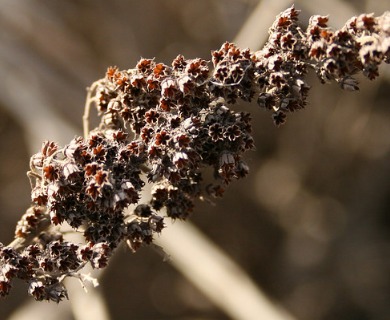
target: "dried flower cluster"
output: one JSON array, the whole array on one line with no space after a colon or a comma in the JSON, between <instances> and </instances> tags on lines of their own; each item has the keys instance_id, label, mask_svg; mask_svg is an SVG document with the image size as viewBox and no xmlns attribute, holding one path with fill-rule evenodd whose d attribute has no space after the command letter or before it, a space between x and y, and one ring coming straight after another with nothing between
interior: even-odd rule
<instances>
[{"instance_id":1,"label":"dried flower cluster","mask_svg":"<svg viewBox=\"0 0 390 320\"><path fill-rule=\"evenodd\" d=\"M32 205L18 223L15 234L15 241L8 246L0 245L0 297L9 293L13 279L18 278L28 282L28 292L37 300L52 300L58 302L68 296L62 280L68 276L82 277L79 272L88 262L95 268L105 267L115 248L125 240L134 252L142 245L152 243L154 234L163 231L164 218L185 219L192 211L195 200L207 196L221 197L228 183L248 175L249 169L242 157L245 152L254 148L250 113L231 111L230 106L239 100L250 101L255 99L260 106L271 111L275 125L284 124L287 113L305 107L309 87L305 80L308 70L314 69L322 82L338 81L343 89L358 90L357 83L352 76L361 71L371 80L378 76L378 65L383 61L390 62L390 13L377 17L368 14L353 18L341 29L333 32L327 25L328 17L313 15L305 32L298 26L298 11L292 7L279 15L270 29L269 40L262 50L255 52L227 43L212 53L212 65L203 59L185 59L181 54L168 66L150 59L141 59L134 69L120 71L116 67L108 68L105 78L95 82L89 91L87 110L93 101L102 120L100 125L83 138L78 136L62 149L53 142L45 142L40 152L31 157L29 175L32 188ZM67 241L55 227L65 223L83 235L86 243L77 244ZM141 199L141 193L147 183L152 185L150 199ZM207 179L203 173L206 167L212 167L214 176Z\"/></svg>"}]
</instances>

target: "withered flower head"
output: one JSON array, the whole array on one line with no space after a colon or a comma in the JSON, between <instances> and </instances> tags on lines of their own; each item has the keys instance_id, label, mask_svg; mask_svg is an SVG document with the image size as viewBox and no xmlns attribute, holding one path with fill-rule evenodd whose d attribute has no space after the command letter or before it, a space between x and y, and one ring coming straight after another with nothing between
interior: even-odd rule
<instances>
[{"instance_id":1,"label":"withered flower head","mask_svg":"<svg viewBox=\"0 0 390 320\"><path fill-rule=\"evenodd\" d=\"M371 80L377 77L379 63L390 62L390 12L377 17L371 14L365 14L352 18L339 30L334 31L328 28L328 16L312 16L306 30L302 30L298 22L299 12L293 6L277 16L269 31L269 38L263 49L253 52L228 42L212 53L211 62L199 58L190 60L179 54L170 66L143 58L131 69L119 71L117 67L109 67L104 78L94 83L89 92L89 101L95 102L98 114L101 118L100 124L85 137L76 137L63 148L50 141L44 142L40 151L31 157L29 176L32 189L31 193L32 205L21 218L15 231L16 243L8 247L0 244L0 296L9 295L13 279L18 278L28 282L28 292L37 300L60 301L68 297L62 281L68 276L75 276L87 262L94 268L105 268L113 252L123 240L133 252L152 242L155 234L163 231L165 218L186 219L193 210L196 200L209 196L222 197L225 189L232 181L245 177L250 169L243 159L244 152L254 148L250 115L232 108L237 101L257 101L258 105L271 113L274 123L279 126L285 123L287 114L305 108L309 87L305 78L309 69L314 69L322 82L336 81L345 90L358 90L358 84L354 77L359 71ZM66 223L84 236L85 243L75 244L64 240L62 235L47 227ZM151 184L150 199L142 199L141 193L147 184ZM214 171L213 179L202 173L209 167Z\"/></svg>"}]
</instances>

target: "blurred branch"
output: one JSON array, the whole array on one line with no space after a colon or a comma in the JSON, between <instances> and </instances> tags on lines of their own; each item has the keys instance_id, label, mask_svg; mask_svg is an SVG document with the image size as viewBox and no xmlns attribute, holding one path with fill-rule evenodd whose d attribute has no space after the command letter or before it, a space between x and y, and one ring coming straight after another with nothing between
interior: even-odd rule
<instances>
[{"instance_id":1,"label":"blurred branch","mask_svg":"<svg viewBox=\"0 0 390 320\"><path fill-rule=\"evenodd\" d=\"M177 221L169 224L160 237L156 239L156 243L162 246L166 252L171 258L170 262L192 283L210 299L214 303L233 319L248 320L258 319L277 320L294 320L293 316L289 314L274 302L268 299L241 268L209 239L190 223Z\"/></svg>"},{"instance_id":2,"label":"blurred branch","mask_svg":"<svg viewBox=\"0 0 390 320\"><path fill-rule=\"evenodd\" d=\"M291 5L293 1L289 0L282 0L278 1L270 0L259 0L259 3L245 22L238 33L233 41L234 43L243 48L248 47L255 51L261 48L268 38L267 30L272 24L276 17L279 13L287 8Z\"/></svg>"},{"instance_id":3,"label":"blurred branch","mask_svg":"<svg viewBox=\"0 0 390 320\"><path fill-rule=\"evenodd\" d=\"M358 14L359 12L352 5L345 1L335 0L322 1L320 0L297 0L297 6L302 7L302 9L310 15L312 14L327 15L331 16L331 25L335 28L341 28L349 18Z\"/></svg>"}]
</instances>

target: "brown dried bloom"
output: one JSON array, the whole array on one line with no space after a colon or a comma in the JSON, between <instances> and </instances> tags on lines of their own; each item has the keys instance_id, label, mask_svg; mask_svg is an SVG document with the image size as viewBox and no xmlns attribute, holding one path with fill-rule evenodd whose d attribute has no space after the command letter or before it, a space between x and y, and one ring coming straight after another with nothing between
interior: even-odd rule
<instances>
[{"instance_id":1,"label":"brown dried bloom","mask_svg":"<svg viewBox=\"0 0 390 320\"><path fill-rule=\"evenodd\" d=\"M298 22L299 11L292 7L278 15L269 32L270 36L263 49L253 52L227 42L218 50L212 52L211 63L202 59L187 59L181 55L177 56L170 66L147 59L141 59L134 68L121 71L114 67L109 67L104 78L94 83L88 94L87 111L93 101L101 118L100 125L83 137L76 137L63 148L52 142L44 142L41 151L31 157L29 176L32 188L32 205L22 217L16 228L15 241L8 246L0 245L0 296L8 296L14 279L18 278L28 282L28 292L37 300L61 301L68 296L62 280L69 276L78 276L81 269L89 262L94 268L105 268L114 250L124 240L134 252L143 245L152 243L154 234L163 231L165 218L185 219L191 214L196 200L206 196L221 197L228 184L247 175L250 169L243 159L243 153L254 148L250 113L231 110L232 105L240 100L249 101L255 99L260 107L270 111L275 124L280 125L286 121L287 113L305 108L309 87L305 78L310 68L314 69L322 82L337 81L343 89L358 90L354 75L361 72L370 79L378 77L378 64L390 61L390 12L378 17L368 13L352 18L340 30L334 31L327 26L328 16L313 16L306 31L301 29ZM84 243L76 244L66 241L54 227L66 223L84 236ZM141 203L141 193L147 183L152 185L150 198ZM214 170L214 178L208 180L202 173L208 166Z\"/></svg>"}]
</instances>

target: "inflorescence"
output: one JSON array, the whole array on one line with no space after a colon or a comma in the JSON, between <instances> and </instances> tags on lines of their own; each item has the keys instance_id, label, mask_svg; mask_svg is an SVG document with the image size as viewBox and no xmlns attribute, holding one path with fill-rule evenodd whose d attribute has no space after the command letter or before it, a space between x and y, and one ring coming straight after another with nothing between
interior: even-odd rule
<instances>
[{"instance_id":1,"label":"inflorescence","mask_svg":"<svg viewBox=\"0 0 390 320\"><path fill-rule=\"evenodd\" d=\"M193 209L195 200L205 197L221 197L226 186L232 181L247 176L249 169L242 156L245 152L254 148L250 113L232 111L229 107L240 100L249 101L256 100L259 106L271 112L275 125L284 124L288 113L304 108L309 89L305 79L309 69L314 69L321 82L337 81L343 89L358 90L358 85L353 76L360 72L370 79L378 77L378 65L382 62L390 63L390 12L376 18L370 13L351 18L341 30L333 31L327 26L328 16L312 16L305 32L298 24L298 11L292 7L279 15L270 29L270 38L262 50L255 52L226 43L217 51L212 52L212 63L201 59L186 59L181 55L177 56L170 66L147 59L141 59L134 69L120 71L115 67L108 68L105 78L95 82L89 90L86 109L85 127L86 137L75 137L69 144L62 148L53 142L44 142L41 151L31 157L29 176L32 187L32 205L17 224L14 241L8 246L0 245L0 297L10 293L12 280L18 278L28 282L28 292L37 300L50 300L58 302L68 297L63 281L68 276L81 277L80 270L89 262L93 268L105 268L115 248L124 240L134 252L144 244L152 243L154 234L161 232L164 227L164 218L186 219ZM83 236L86 242L78 244L68 241L56 227L65 223ZM93 103L102 119L98 127L88 132L88 111ZM151 185L150 199L142 199L141 195L147 184ZM213 175L201 175L207 167L212 167Z\"/></svg>"}]
</instances>

